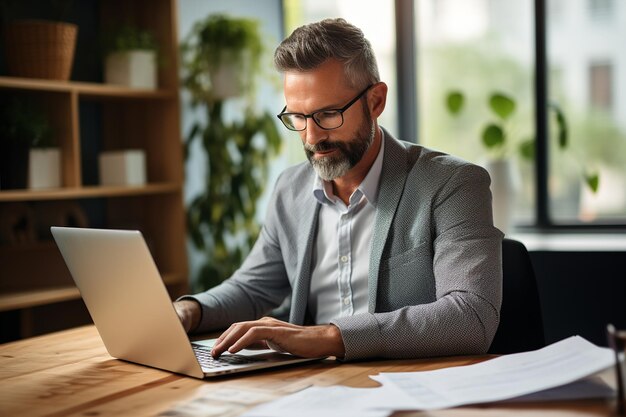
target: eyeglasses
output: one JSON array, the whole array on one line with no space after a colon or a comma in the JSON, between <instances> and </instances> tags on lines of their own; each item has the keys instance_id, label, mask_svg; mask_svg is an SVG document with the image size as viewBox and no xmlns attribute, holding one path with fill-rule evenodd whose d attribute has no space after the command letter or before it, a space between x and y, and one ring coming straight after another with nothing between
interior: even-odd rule
<instances>
[{"instance_id":1,"label":"eyeglasses","mask_svg":"<svg viewBox=\"0 0 626 417\"><path fill-rule=\"evenodd\" d=\"M288 129L294 131L304 131L307 127L307 119L310 118L322 129L327 130L337 129L343 125L344 121L343 113L347 110L371 88L374 84L371 84L367 87L343 107L338 109L328 109L317 111L307 115L306 114L285 112L286 106L283 109L277 116L285 126Z\"/></svg>"},{"instance_id":2,"label":"eyeglasses","mask_svg":"<svg viewBox=\"0 0 626 417\"><path fill-rule=\"evenodd\" d=\"M626 331L618 331L611 323L607 327L607 332L608 344L615 353L616 364L617 390L617 415L622 416L626 416L626 389L625 384L626 372L625 368L626 364L624 364L621 358L625 353L626 349Z\"/></svg>"}]
</instances>

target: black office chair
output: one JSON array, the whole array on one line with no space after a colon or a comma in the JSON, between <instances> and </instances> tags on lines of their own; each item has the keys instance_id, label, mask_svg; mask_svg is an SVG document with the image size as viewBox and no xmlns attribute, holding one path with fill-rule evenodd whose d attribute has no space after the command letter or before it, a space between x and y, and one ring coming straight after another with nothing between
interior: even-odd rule
<instances>
[{"instance_id":1,"label":"black office chair","mask_svg":"<svg viewBox=\"0 0 626 417\"><path fill-rule=\"evenodd\" d=\"M521 242L505 238L502 245L503 281L503 295L499 326L488 353L503 354L520 352L538 349L545 345L544 332L539 294L535 275L527 249Z\"/></svg>"}]
</instances>

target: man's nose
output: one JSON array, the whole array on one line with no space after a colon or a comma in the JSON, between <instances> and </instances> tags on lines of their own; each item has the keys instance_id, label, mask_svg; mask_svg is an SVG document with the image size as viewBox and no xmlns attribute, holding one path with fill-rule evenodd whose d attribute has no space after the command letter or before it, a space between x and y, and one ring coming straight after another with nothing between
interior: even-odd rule
<instances>
[{"instance_id":1,"label":"man's nose","mask_svg":"<svg viewBox=\"0 0 626 417\"><path fill-rule=\"evenodd\" d=\"M313 119L308 120L306 131L305 129L304 134L304 138L306 142L311 145L314 145L326 139L327 139L328 131L319 127Z\"/></svg>"}]
</instances>

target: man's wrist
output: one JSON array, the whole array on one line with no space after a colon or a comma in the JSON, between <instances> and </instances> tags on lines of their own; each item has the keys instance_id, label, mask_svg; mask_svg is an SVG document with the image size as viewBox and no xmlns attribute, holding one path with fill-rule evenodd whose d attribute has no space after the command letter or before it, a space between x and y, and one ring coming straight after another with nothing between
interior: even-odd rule
<instances>
[{"instance_id":1,"label":"man's wrist","mask_svg":"<svg viewBox=\"0 0 626 417\"><path fill-rule=\"evenodd\" d=\"M183 316L183 322L187 324L188 326L187 332L190 333L195 331L199 326L201 321L202 313L202 308L200 304L197 300L190 298L186 298L175 302L179 305L179 310Z\"/></svg>"},{"instance_id":2,"label":"man's wrist","mask_svg":"<svg viewBox=\"0 0 626 417\"><path fill-rule=\"evenodd\" d=\"M328 336L327 340L329 340L329 356L334 356L339 359L342 359L345 355L345 348L343 340L340 329L334 324L330 324L326 326L325 325Z\"/></svg>"}]
</instances>

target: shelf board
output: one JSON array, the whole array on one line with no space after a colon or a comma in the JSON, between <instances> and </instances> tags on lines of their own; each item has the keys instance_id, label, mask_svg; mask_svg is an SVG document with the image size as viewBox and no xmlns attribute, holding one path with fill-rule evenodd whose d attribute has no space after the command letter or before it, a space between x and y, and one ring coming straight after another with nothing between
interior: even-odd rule
<instances>
[{"instance_id":1,"label":"shelf board","mask_svg":"<svg viewBox=\"0 0 626 417\"><path fill-rule=\"evenodd\" d=\"M0 295L0 311L6 311L32 307L58 302L73 300L81 298L78 289L74 286L66 286L68 287L44 288L34 290L4 294Z\"/></svg>"},{"instance_id":2,"label":"shelf board","mask_svg":"<svg viewBox=\"0 0 626 417\"><path fill-rule=\"evenodd\" d=\"M182 185L177 183L154 183L141 186L86 186L80 187L37 190L23 189L25 190L10 190L0 191L0 202L38 201L43 200L57 200L89 198L118 197L165 194L178 192L182 190Z\"/></svg>"},{"instance_id":3,"label":"shelf board","mask_svg":"<svg viewBox=\"0 0 626 417\"><path fill-rule=\"evenodd\" d=\"M54 287L15 292L0 294L0 312L33 307L64 301L76 300L81 298L79 289L72 285L70 286ZM181 283L181 275L174 273L163 274L163 280L166 285L176 285Z\"/></svg>"},{"instance_id":4,"label":"shelf board","mask_svg":"<svg viewBox=\"0 0 626 417\"><path fill-rule=\"evenodd\" d=\"M125 98L148 99L170 99L176 97L178 91L162 90L138 89L100 83L81 82L73 81L63 81L39 79L24 78L0 76L0 88L37 91L68 93L76 93L81 96L93 98Z\"/></svg>"}]
</instances>

